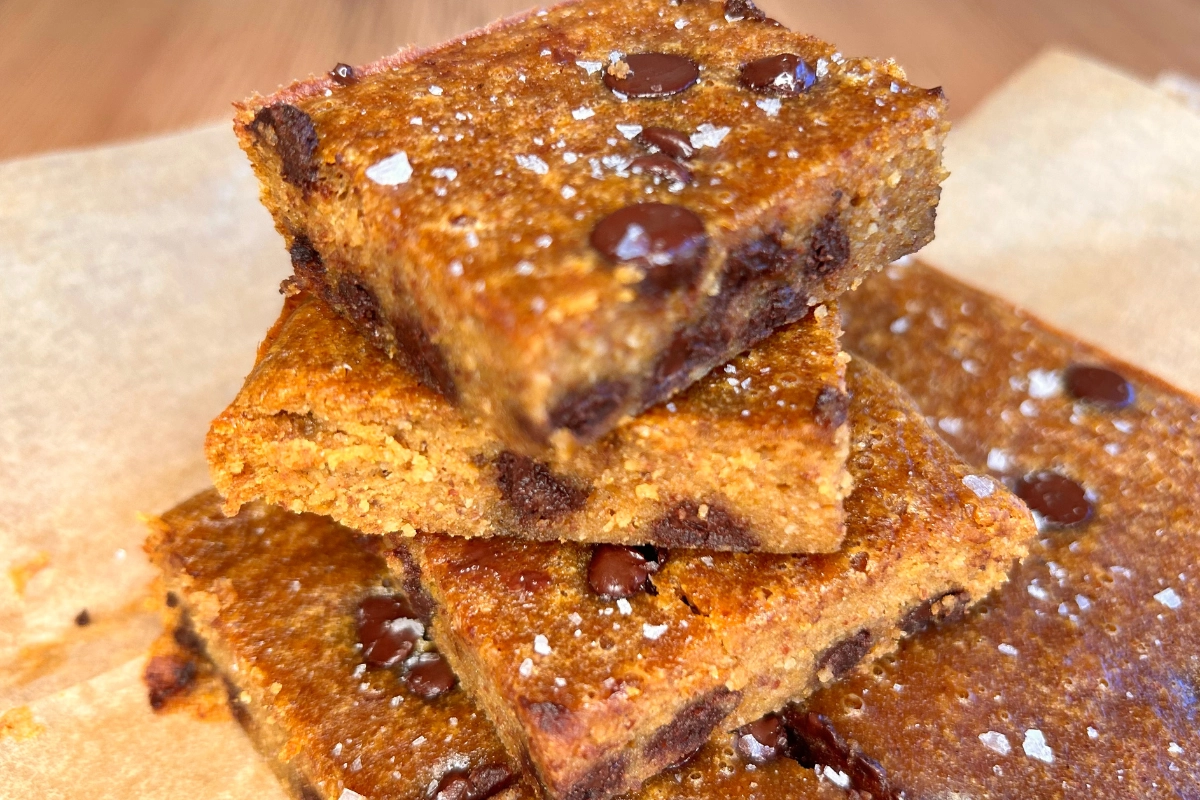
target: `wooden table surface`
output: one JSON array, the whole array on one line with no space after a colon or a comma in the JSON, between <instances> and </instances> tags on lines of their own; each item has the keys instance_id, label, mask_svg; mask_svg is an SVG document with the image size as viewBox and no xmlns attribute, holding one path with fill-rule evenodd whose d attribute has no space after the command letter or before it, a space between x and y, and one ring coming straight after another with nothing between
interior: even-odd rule
<instances>
[{"instance_id":1,"label":"wooden table surface","mask_svg":"<svg viewBox=\"0 0 1200 800\"><path fill-rule=\"evenodd\" d=\"M327 70L336 62L363 63L407 44L429 44L528 6L531 0L0 0L0 155L0 159L151 135L229 118L229 103L254 91L266 92L293 78ZM761 0L764 9L792 27L834 41L845 53L896 57L917 84L944 86L959 117L1042 48L1059 46L1094 55L1149 78L1167 69L1200 76L1200 2L1196 0Z\"/></svg>"}]
</instances>

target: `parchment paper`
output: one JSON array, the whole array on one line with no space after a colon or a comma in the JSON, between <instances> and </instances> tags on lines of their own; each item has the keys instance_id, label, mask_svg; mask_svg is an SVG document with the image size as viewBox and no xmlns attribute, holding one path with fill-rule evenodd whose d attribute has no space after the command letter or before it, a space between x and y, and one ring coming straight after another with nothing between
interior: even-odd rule
<instances>
[{"instance_id":1,"label":"parchment paper","mask_svg":"<svg viewBox=\"0 0 1200 800\"><path fill-rule=\"evenodd\" d=\"M0 547L0 798L283 798L283 794L234 724L150 714L139 679L144 649L159 630L147 595L153 575L139 549L145 534L136 513L162 511L208 483L200 445L210 419L231 399L253 359L255 346L279 308L278 282L289 270L281 241L257 201L257 187L227 125L141 143L0 165ZM1181 102L1103 66L1063 54L1048 54L1028 67L952 134L946 158L952 171L939 214L937 241L922 255L943 269L1022 304L1054 323L1200 394L1200 326L1191 310L1200 294L1200 117ZM80 628L72 620L86 607L94 623Z\"/></svg>"}]
</instances>

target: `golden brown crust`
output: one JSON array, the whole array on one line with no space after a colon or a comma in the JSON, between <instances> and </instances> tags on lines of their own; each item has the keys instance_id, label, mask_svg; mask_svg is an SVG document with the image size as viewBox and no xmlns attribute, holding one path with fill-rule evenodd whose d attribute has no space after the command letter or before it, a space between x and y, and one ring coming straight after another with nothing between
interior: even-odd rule
<instances>
[{"instance_id":1,"label":"golden brown crust","mask_svg":"<svg viewBox=\"0 0 1200 800\"><path fill-rule=\"evenodd\" d=\"M681 388L816 303L834 298L864 274L930 240L939 190L945 102L940 92L913 88L894 64L843 58L828 44L752 18L729 22L719 2L614 4L590 0L504 23L421 53L404 53L363 69L348 87L316 79L241 106L234 127L263 185L263 198L292 251L300 283L324 295L390 353L410 356L431 382L487 420L510 445L529 454L573 439L592 440L620 421ZM615 268L588 244L595 223L625 205L651 201L685 206L700 217L708 236L707 254L695 278L665 292L649 291L637 268ZM702 66L700 83L670 98L622 100L602 85L611 53L657 50L687 54ZM629 170L630 160L645 152L616 125L669 126L688 134L730 128L726 137L711 136L688 165L696 180L678 191ZM743 63L780 52L797 52L817 73L816 83L802 96L780 98L751 92L738 82ZM405 182L386 186L367 177L367 170L402 152L413 170Z\"/></svg>"},{"instance_id":2,"label":"golden brown crust","mask_svg":"<svg viewBox=\"0 0 1200 800\"><path fill-rule=\"evenodd\" d=\"M259 360L236 400L213 424L205 446L215 481L232 513L243 503L261 498L294 511L326 514L353 528L370 533L440 531L462 536L520 535L527 538L789 552L833 551L843 541L842 501L850 486L846 463L849 435L845 420L845 370L836 305L824 306L688 389L668 405L656 407L569 458L535 462L506 450L498 439L376 349L318 299L294 297L259 352Z\"/></svg>"},{"instance_id":3,"label":"golden brown crust","mask_svg":"<svg viewBox=\"0 0 1200 800\"><path fill-rule=\"evenodd\" d=\"M1200 785L1199 627L1196 623L1200 474L1200 403L1136 368L1061 334L1009 306L922 265L894 268L866 285L847 302L847 338L909 390L966 459L1010 484L1030 472L1053 470L1083 485L1092 512L1088 521L1065 526L1044 525L1043 537L1006 586L963 623L917 639L878 669L814 697L809 706L886 771L891 791L912 798L956 796L1066 798L1190 797ZM1115 409L1080 399L1072 394L1071 366L1096 364L1115 371L1132 386L1132 403Z\"/></svg>"},{"instance_id":4,"label":"golden brown crust","mask_svg":"<svg viewBox=\"0 0 1200 800\"><path fill-rule=\"evenodd\" d=\"M923 603L977 601L1003 581L1014 560L1023 556L1034 529L1027 508L1001 485L964 467L897 387L862 361L850 363L851 471L857 486L846 502L847 540L837 554L802 556L673 550L652 579L652 590L615 603L598 596L587 584L591 548L500 539L470 541L427 534L396 542L413 556L393 563L400 572L415 570L435 605L433 634L468 688L496 722L506 745L530 760L551 797L605 797L636 786L718 730L744 724L850 670L863 656L888 652ZM597 771L612 773L602 786L592 783Z\"/></svg>"},{"instance_id":5,"label":"golden brown crust","mask_svg":"<svg viewBox=\"0 0 1200 800\"><path fill-rule=\"evenodd\" d=\"M315 516L299 516L258 504L247 506L236 518L224 519L216 493L206 492L170 511L154 529L146 548L182 604L200 635L207 657L182 647L170 632L154 653L193 664L197 674L209 674L211 657L229 688L234 713L293 796L300 800L339 800L345 787L373 800L430 797L429 784L452 767L467 768L502 757L489 724L460 690L429 703L409 693L391 670L356 671L362 659L355 645L353 611L362 597L379 591L387 582L383 561L357 545L354 533ZM789 758L781 757L766 764L751 764L735 753L731 735L720 735L683 768L663 772L636 797L646 800L715 800L754 796L776 800L836 799L846 796ZM500 800L541 797L531 777L522 776L517 786L493 797ZM179 613L171 613L172 630Z\"/></svg>"}]
</instances>

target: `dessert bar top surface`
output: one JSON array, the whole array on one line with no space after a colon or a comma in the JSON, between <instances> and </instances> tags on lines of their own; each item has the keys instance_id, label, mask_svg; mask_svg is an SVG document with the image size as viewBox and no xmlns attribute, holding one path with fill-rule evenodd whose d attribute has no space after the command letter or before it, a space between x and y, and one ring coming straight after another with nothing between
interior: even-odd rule
<instances>
[{"instance_id":1,"label":"dessert bar top surface","mask_svg":"<svg viewBox=\"0 0 1200 800\"><path fill-rule=\"evenodd\" d=\"M292 249L294 260L337 285L342 312L376 328L382 315L408 329L387 342L435 364L429 378L452 394L460 388L477 408L506 401L509 381L531 429L565 427L588 440L616 422L591 408L563 408L563 419L547 420L531 400L566 378L583 387L601 362L647 372L643 354L663 352L680 321L696 320L714 294L780 276L795 256L811 261L816 285L826 278L841 291L848 254L867 239L895 258L931 237L944 130L942 93L911 86L892 63L842 57L830 44L786 30L747 3L586 0L508 20L428 50L409 50L362 68L298 83L238 111L237 129L267 188L264 197ZM638 398L614 398L615 386L589 388L590 403L630 409ZM871 205L874 228L839 227L837 215ZM722 276L727 255L748 241L753 247ZM811 250L786 232L822 230ZM904 154L931 153L919 169Z\"/></svg>"},{"instance_id":2,"label":"dessert bar top surface","mask_svg":"<svg viewBox=\"0 0 1200 800\"><path fill-rule=\"evenodd\" d=\"M228 655L222 677L243 700L234 701L240 717L252 732L279 726L286 738L287 747L259 746L300 797L338 800L346 788L372 800L435 797L437 787L446 792L453 775L506 763L490 725L460 690L452 691L430 702L413 695L394 668L366 668L357 632L356 611L365 599L390 592L384 561L362 546L353 532L316 516L292 514L258 504L246 507L235 519L223 518L217 494L208 491L165 514L148 547L210 650ZM782 755L748 760L729 735L716 738L687 764L658 776L637 797L646 800L717 800L731 797L779 800L845 797L844 792ZM507 789L443 796L447 798L540 798L533 779L515 774ZM246 694L272 701L244 705Z\"/></svg>"},{"instance_id":3,"label":"dessert bar top surface","mask_svg":"<svg viewBox=\"0 0 1200 800\"><path fill-rule=\"evenodd\" d=\"M637 760L618 755L651 733L649 760L685 747L697 728L740 724L811 688L812 675L827 667L835 675L851 667L879 637L865 628L881 621L900 629L902 616L918 604L958 592L977 600L1001 581L1034 532L1027 508L997 482L964 467L894 384L857 359L850 364L851 470L857 486L846 502L847 538L840 553L804 556L671 550L643 590L616 601L597 594L592 548L497 539L471 541L423 534L401 542L399 569L409 581L418 576L436 605L434 637L451 658L481 673L464 679L499 705L488 710L512 719L542 777L555 796L572 796L583 776L615 769L611 785L622 785L621 769ZM744 694L748 704L726 720Z\"/></svg>"},{"instance_id":4,"label":"dessert bar top surface","mask_svg":"<svg viewBox=\"0 0 1200 800\"><path fill-rule=\"evenodd\" d=\"M235 401L213 424L206 447L215 482L231 512L243 503L261 498L296 511L322 513L365 533L435 531L464 536L514 535L530 538L794 552L835 551L843 539L842 500L848 490L845 367L837 306L823 306L681 393L669 404L657 406L566 459L537 462L509 451L502 442L377 349L319 299L292 297L261 348L258 362Z\"/></svg>"},{"instance_id":5,"label":"dessert bar top surface","mask_svg":"<svg viewBox=\"0 0 1200 800\"><path fill-rule=\"evenodd\" d=\"M856 351L867 354L911 392L961 454L1018 490L1039 516L1043 536L1004 588L964 622L918 638L874 672L815 696L808 709L824 716L854 750L877 761L870 783L856 786L882 797L997 797L1182 798L1195 796L1200 782L1200 592L1200 402L930 268L896 267L864 286L846 306L846 333Z\"/></svg>"}]
</instances>

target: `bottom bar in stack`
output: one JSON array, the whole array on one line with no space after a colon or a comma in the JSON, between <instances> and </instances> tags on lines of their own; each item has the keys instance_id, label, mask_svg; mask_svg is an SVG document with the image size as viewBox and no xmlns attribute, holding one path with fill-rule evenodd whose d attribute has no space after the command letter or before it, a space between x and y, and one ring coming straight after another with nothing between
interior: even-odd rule
<instances>
[{"instance_id":1,"label":"bottom bar in stack","mask_svg":"<svg viewBox=\"0 0 1200 800\"><path fill-rule=\"evenodd\" d=\"M857 357L847 372L851 442L849 466L856 487L845 502L847 535L843 549L833 554L794 556L678 550L648 555L658 567L652 574L641 551L501 538L474 540L435 535L393 539L395 566L409 595L432 609L432 636L468 689L492 719L508 749L532 766L550 797L574 800L605 798L635 789L647 778L694 755L715 731L741 727L849 671L861 661L891 651L905 632L928 614L957 615L1003 582L1036 530L1027 508L998 481L967 469L897 386Z\"/></svg>"},{"instance_id":2,"label":"bottom bar in stack","mask_svg":"<svg viewBox=\"0 0 1200 800\"><path fill-rule=\"evenodd\" d=\"M208 491L178 506L157 523L146 548L165 576L172 622L165 647L157 647L146 673L157 706L215 663L235 714L292 794L301 800L377 800L539 798L537 783L509 760L491 726L450 676L421 666L438 663L417 625L371 625L382 606L403 609L407 602L393 590L384 560L371 551L377 542L315 515L297 515L259 503L248 504L235 518L224 517L218 494ZM636 797L646 800L712 800L736 798L837 800L846 794L785 755L779 727L762 743L729 734L715 737L693 760L650 781ZM405 643L422 654L405 659ZM394 657L400 657L395 666L373 666Z\"/></svg>"}]
</instances>

